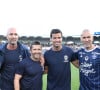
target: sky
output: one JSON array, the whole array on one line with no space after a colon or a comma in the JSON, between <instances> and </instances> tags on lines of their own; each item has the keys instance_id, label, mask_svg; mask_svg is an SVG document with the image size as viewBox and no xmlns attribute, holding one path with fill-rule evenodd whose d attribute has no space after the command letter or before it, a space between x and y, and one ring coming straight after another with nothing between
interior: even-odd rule
<instances>
[{"instance_id":1,"label":"sky","mask_svg":"<svg viewBox=\"0 0 100 90\"><path fill-rule=\"evenodd\" d=\"M60 29L63 33L64 36L80 35L83 29L90 29L92 33L100 31L100 1L98 0L0 0L0 35L6 35L7 29L11 27L15 27L17 29L20 36L36 36L49 37L51 29L57 28Z\"/></svg>"}]
</instances>

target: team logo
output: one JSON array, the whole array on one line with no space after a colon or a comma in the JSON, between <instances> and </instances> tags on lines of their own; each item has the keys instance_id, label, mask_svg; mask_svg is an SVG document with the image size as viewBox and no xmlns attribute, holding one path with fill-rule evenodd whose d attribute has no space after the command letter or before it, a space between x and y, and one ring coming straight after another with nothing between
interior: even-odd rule
<instances>
[{"instance_id":1,"label":"team logo","mask_svg":"<svg viewBox=\"0 0 100 90\"><path fill-rule=\"evenodd\" d=\"M19 55L19 62L22 61L23 57L22 59L22 55Z\"/></svg>"},{"instance_id":2,"label":"team logo","mask_svg":"<svg viewBox=\"0 0 100 90\"><path fill-rule=\"evenodd\" d=\"M87 56L85 56L85 61L88 61L89 59L89 57Z\"/></svg>"},{"instance_id":3,"label":"team logo","mask_svg":"<svg viewBox=\"0 0 100 90\"><path fill-rule=\"evenodd\" d=\"M64 55L64 62L68 62L68 56L66 55Z\"/></svg>"},{"instance_id":4,"label":"team logo","mask_svg":"<svg viewBox=\"0 0 100 90\"><path fill-rule=\"evenodd\" d=\"M96 59L98 54L95 52L92 53L92 58L95 59Z\"/></svg>"}]
</instances>

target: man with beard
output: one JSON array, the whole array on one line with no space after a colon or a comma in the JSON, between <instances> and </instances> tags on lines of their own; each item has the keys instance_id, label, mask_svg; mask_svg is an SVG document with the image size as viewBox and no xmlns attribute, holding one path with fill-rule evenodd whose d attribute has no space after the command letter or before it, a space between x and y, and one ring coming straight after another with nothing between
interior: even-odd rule
<instances>
[{"instance_id":1,"label":"man with beard","mask_svg":"<svg viewBox=\"0 0 100 90\"><path fill-rule=\"evenodd\" d=\"M77 67L78 67L78 63L77 65L78 61L75 59L74 54L74 53L71 48L67 47L62 45L62 37L63 39L62 32L58 29L52 29L51 33L50 34L50 40L52 44L52 46L50 50L46 51L44 55L45 61L45 72L49 73L47 75L47 90L71 90L71 75L70 62L71 62Z\"/></svg>"},{"instance_id":2,"label":"man with beard","mask_svg":"<svg viewBox=\"0 0 100 90\"><path fill-rule=\"evenodd\" d=\"M1 69L0 67L1 78L1 90L14 90L14 83L13 85L15 71L16 65L18 62L27 57L29 57L30 54L29 54L28 50L25 46L18 42L18 37L19 37L16 29L14 28L9 28L7 32L7 41L8 39L7 43L3 44L0 49L1 49L1 50L3 53L3 58L5 59L1 60L0 61Z\"/></svg>"}]
</instances>

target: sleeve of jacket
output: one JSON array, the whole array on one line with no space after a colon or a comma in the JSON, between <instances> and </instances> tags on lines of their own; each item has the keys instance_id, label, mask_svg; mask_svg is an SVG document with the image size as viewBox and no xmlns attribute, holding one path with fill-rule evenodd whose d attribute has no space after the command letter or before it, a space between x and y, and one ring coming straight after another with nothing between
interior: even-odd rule
<instances>
[{"instance_id":1,"label":"sleeve of jacket","mask_svg":"<svg viewBox=\"0 0 100 90\"><path fill-rule=\"evenodd\" d=\"M0 71L2 66L3 65L4 59L3 53L0 49Z\"/></svg>"},{"instance_id":2,"label":"sleeve of jacket","mask_svg":"<svg viewBox=\"0 0 100 90\"><path fill-rule=\"evenodd\" d=\"M24 53L25 57L29 57L30 55L30 53L28 47L24 45L22 45L24 50Z\"/></svg>"}]
</instances>

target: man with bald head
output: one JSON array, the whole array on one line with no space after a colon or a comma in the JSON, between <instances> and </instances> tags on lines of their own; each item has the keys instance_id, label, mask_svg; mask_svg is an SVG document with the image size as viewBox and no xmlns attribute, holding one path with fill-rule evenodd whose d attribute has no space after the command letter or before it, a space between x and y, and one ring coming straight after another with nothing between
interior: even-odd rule
<instances>
[{"instance_id":1,"label":"man with bald head","mask_svg":"<svg viewBox=\"0 0 100 90\"><path fill-rule=\"evenodd\" d=\"M6 44L2 45L1 52L2 50L4 59L2 60L0 60L1 69L0 67L0 69L1 73L0 71L1 75L1 90L14 90L14 86L13 84L14 80L14 76L15 72L16 64L23 59L29 56L29 54L28 50L25 46L18 42L18 38L19 38L16 28L9 28L7 32L7 40L8 40Z\"/></svg>"},{"instance_id":2,"label":"man with bald head","mask_svg":"<svg viewBox=\"0 0 100 90\"><path fill-rule=\"evenodd\" d=\"M80 49L76 54L77 58L79 61L80 78L80 89L78 90L100 90L100 47L94 45L93 42L93 36L91 32L89 31L91 30L86 29L84 30L83 31L81 35L81 38L80 38L83 44L83 48Z\"/></svg>"}]
</instances>

